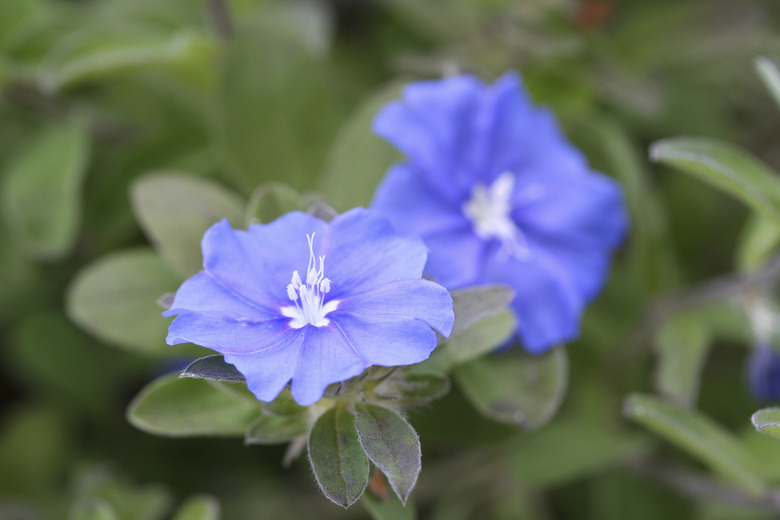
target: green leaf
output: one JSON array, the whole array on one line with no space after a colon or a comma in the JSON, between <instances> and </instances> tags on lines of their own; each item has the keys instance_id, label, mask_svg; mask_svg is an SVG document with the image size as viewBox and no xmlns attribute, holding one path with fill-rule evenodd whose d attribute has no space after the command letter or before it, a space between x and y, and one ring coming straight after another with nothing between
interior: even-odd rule
<instances>
[{"instance_id":1,"label":"green leaf","mask_svg":"<svg viewBox=\"0 0 780 520\"><path fill-rule=\"evenodd\" d=\"M389 377L383 380L374 388L373 392L377 398L389 401L393 404L404 405L420 405L443 396L447 394L450 388L449 378L445 374L417 372L408 373L403 370L398 370Z\"/></svg>"},{"instance_id":2,"label":"green leaf","mask_svg":"<svg viewBox=\"0 0 780 520\"><path fill-rule=\"evenodd\" d=\"M220 508L219 501L214 497L206 495L192 496L182 505L172 520L219 520L220 516Z\"/></svg>"},{"instance_id":3,"label":"green leaf","mask_svg":"<svg viewBox=\"0 0 780 520\"><path fill-rule=\"evenodd\" d=\"M514 299L514 291L506 286L497 285L495 286L481 286L455 290L451 294L453 301L453 309L455 316L455 320L452 331L450 336L455 336L467 330L481 320L499 313Z\"/></svg>"},{"instance_id":4,"label":"green leaf","mask_svg":"<svg viewBox=\"0 0 780 520\"><path fill-rule=\"evenodd\" d=\"M472 360L492 351L507 340L514 332L516 328L516 319L511 311L504 309L495 314L486 317L459 334L453 335L434 350L429 360L417 365L421 371L447 372L453 367Z\"/></svg>"},{"instance_id":5,"label":"green leaf","mask_svg":"<svg viewBox=\"0 0 780 520\"><path fill-rule=\"evenodd\" d=\"M155 302L162 294L176 291L181 281L155 252L146 247L108 255L85 267L71 283L66 296L66 307L69 317L86 330L105 342L130 349L151 353L171 355L184 352L183 348L164 345L170 318L161 317L162 308Z\"/></svg>"},{"instance_id":6,"label":"green leaf","mask_svg":"<svg viewBox=\"0 0 780 520\"><path fill-rule=\"evenodd\" d=\"M170 436L219 436L242 435L260 413L259 403L222 391L205 380L179 378L175 373L158 379L146 386L133 400L128 409L127 416L129 421L138 428L149 433Z\"/></svg>"},{"instance_id":7,"label":"green leaf","mask_svg":"<svg viewBox=\"0 0 780 520\"><path fill-rule=\"evenodd\" d=\"M741 272L749 272L756 271L764 265L777 250L780 245L780 227L777 222L760 214L753 213L743 227L739 242L736 249L736 265Z\"/></svg>"},{"instance_id":8,"label":"green leaf","mask_svg":"<svg viewBox=\"0 0 780 520\"><path fill-rule=\"evenodd\" d=\"M87 500L78 503L74 506L69 515L69 520L120 520L120 518L111 506L104 500L97 498L93 499Z\"/></svg>"},{"instance_id":9,"label":"green leaf","mask_svg":"<svg viewBox=\"0 0 780 520\"><path fill-rule=\"evenodd\" d=\"M325 171L321 179L320 189L324 192L328 200L338 211L345 211L353 207L370 205L375 189L393 164L402 160L402 155L392 144L376 135L372 129L372 121L383 106L392 100L399 98L405 81L397 80L386 85L366 99L340 128L326 160Z\"/></svg>"},{"instance_id":10,"label":"green leaf","mask_svg":"<svg viewBox=\"0 0 780 520\"><path fill-rule=\"evenodd\" d=\"M658 392L669 402L684 408L694 408L698 394L700 375L710 344L710 331L697 315L690 313L676 315L664 323L655 340L655 346L658 362L655 373L655 385Z\"/></svg>"},{"instance_id":11,"label":"green leaf","mask_svg":"<svg viewBox=\"0 0 780 520\"><path fill-rule=\"evenodd\" d=\"M36 258L45 260L61 258L71 250L77 237L81 214L82 184L86 173L90 151L89 135L82 124L72 121L65 121L45 128L4 171L0 188L0 206L6 222L13 236L27 253Z\"/></svg>"},{"instance_id":12,"label":"green leaf","mask_svg":"<svg viewBox=\"0 0 780 520\"><path fill-rule=\"evenodd\" d=\"M307 411L297 415L276 416L268 414L264 414L257 418L250 426L245 435L245 444L278 444L287 442L295 438L308 433L312 426L311 414Z\"/></svg>"},{"instance_id":13,"label":"green leaf","mask_svg":"<svg viewBox=\"0 0 780 520\"><path fill-rule=\"evenodd\" d=\"M577 415L561 415L543 428L518 437L516 444L507 448L507 459L515 477L523 484L540 488L548 488L565 484L593 474L602 473L608 468L647 452L648 444L645 438L633 433L629 433L619 430L608 419L588 413L581 413Z\"/></svg>"},{"instance_id":14,"label":"green leaf","mask_svg":"<svg viewBox=\"0 0 780 520\"><path fill-rule=\"evenodd\" d=\"M373 520L415 520L417 516L415 509L412 503L403 504L393 493L383 498L374 496L370 493L364 493L361 499L361 503L366 509Z\"/></svg>"},{"instance_id":15,"label":"green leaf","mask_svg":"<svg viewBox=\"0 0 780 520\"><path fill-rule=\"evenodd\" d=\"M157 31L153 32L134 25L111 24L109 28L102 24L96 23L82 27L81 31L70 38L67 45L57 45L46 57L41 65L42 71L39 75L44 88L52 92L57 92L78 86L86 82L140 69L147 69L152 66L186 60L194 55L203 56L213 52L213 44L205 35L186 30L168 34Z\"/></svg>"},{"instance_id":16,"label":"green leaf","mask_svg":"<svg viewBox=\"0 0 780 520\"><path fill-rule=\"evenodd\" d=\"M774 408L767 408L757 411L752 415L751 420L757 431L764 433L777 438L780 438L780 408L772 407Z\"/></svg>"},{"instance_id":17,"label":"green leaf","mask_svg":"<svg viewBox=\"0 0 780 520\"><path fill-rule=\"evenodd\" d=\"M658 141L651 146L650 155L652 159L677 168L691 174L741 200L757 211L773 220L780 226L780 180L772 170L746 152L729 144L711 139L682 137Z\"/></svg>"},{"instance_id":18,"label":"green leaf","mask_svg":"<svg viewBox=\"0 0 780 520\"><path fill-rule=\"evenodd\" d=\"M673 444L695 456L726 478L744 489L752 495L758 495L765 491L765 484L750 470L755 462L750 459L750 455L732 435L707 417L696 412L679 408L647 395L631 394L624 402L624 414L629 418L641 424Z\"/></svg>"},{"instance_id":19,"label":"green leaf","mask_svg":"<svg viewBox=\"0 0 780 520\"><path fill-rule=\"evenodd\" d=\"M368 457L385 475L399 499L405 504L416 483L421 467L421 451L419 439L416 433L405 419L389 409L371 404L357 404L355 425L360 440L360 444Z\"/></svg>"},{"instance_id":20,"label":"green leaf","mask_svg":"<svg viewBox=\"0 0 780 520\"><path fill-rule=\"evenodd\" d=\"M294 211L304 211L305 209L301 195L294 189L288 185L280 182L271 182L260 185L253 192L249 204L247 212L248 218L246 219L249 224L260 223L268 223L278 218L287 213Z\"/></svg>"},{"instance_id":21,"label":"green leaf","mask_svg":"<svg viewBox=\"0 0 780 520\"><path fill-rule=\"evenodd\" d=\"M565 394L568 376L568 363L565 349L560 346L541 356L534 356L524 353L510 353L477 360L456 367L454 371L455 378L463 392L472 404L484 415L494 420L519 426L526 429L535 429L547 423L558 409Z\"/></svg>"},{"instance_id":22,"label":"green leaf","mask_svg":"<svg viewBox=\"0 0 780 520\"><path fill-rule=\"evenodd\" d=\"M780 72L772 61L764 57L759 57L755 59L754 64L756 71L777 104L780 106Z\"/></svg>"},{"instance_id":23,"label":"green leaf","mask_svg":"<svg viewBox=\"0 0 780 520\"><path fill-rule=\"evenodd\" d=\"M137 181L131 186L131 201L136 218L155 247L183 278L191 276L202 270L201 241L206 230L215 223L225 218L235 227L241 227L244 222L244 203L239 197L214 182L183 173L165 172L148 175Z\"/></svg>"},{"instance_id":24,"label":"green leaf","mask_svg":"<svg viewBox=\"0 0 780 520\"><path fill-rule=\"evenodd\" d=\"M245 381L246 379L243 374L236 369L235 366L224 361L224 356L218 354L197 359L188 365L181 373L179 377L188 378L195 378L222 381Z\"/></svg>"},{"instance_id":25,"label":"green leaf","mask_svg":"<svg viewBox=\"0 0 780 520\"><path fill-rule=\"evenodd\" d=\"M231 170L242 189L249 193L260 183L277 180L287 182L297 189L309 189L315 185L313 180L321 168L331 136L335 133L340 114L340 100L336 95L326 62L309 50L299 34L283 24L274 23L271 19L257 21L239 28L226 53L222 73L219 99L221 118L220 134Z\"/></svg>"},{"instance_id":26,"label":"green leaf","mask_svg":"<svg viewBox=\"0 0 780 520\"><path fill-rule=\"evenodd\" d=\"M368 483L369 469L368 461L359 441L355 426L355 416L343 407L338 406L328 410L318 418L309 436L308 445L309 460L316 479L322 491L328 499L341 506L346 508L353 504L363 493Z\"/></svg>"}]
</instances>

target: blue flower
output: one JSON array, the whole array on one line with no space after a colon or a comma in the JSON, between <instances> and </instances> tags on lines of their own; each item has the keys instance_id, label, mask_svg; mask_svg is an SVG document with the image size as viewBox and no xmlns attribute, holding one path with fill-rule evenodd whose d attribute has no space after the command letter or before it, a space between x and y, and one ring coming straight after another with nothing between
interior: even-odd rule
<instances>
[{"instance_id":1,"label":"blue flower","mask_svg":"<svg viewBox=\"0 0 780 520\"><path fill-rule=\"evenodd\" d=\"M589 169L581 153L564 138L550 111L533 105L522 88L517 74L508 73L489 86L469 75L410 84L404 90L403 99L386 104L374 121L374 130L405 153L408 161L393 166L378 188L372 206L390 219L399 231L421 236L431 251L424 272L449 289L475 284L502 283L517 291L511 306L518 320L518 334L529 352L540 353L560 342L578 337L580 316L586 304L596 296L608 275L611 253L622 241L628 225L619 185L611 179Z\"/></svg>"},{"instance_id":2,"label":"blue flower","mask_svg":"<svg viewBox=\"0 0 780 520\"><path fill-rule=\"evenodd\" d=\"M183 283L165 316L177 315L168 329L167 344L190 342L218 351L245 376L250 390L262 401L272 401L291 379L291 392L298 404L309 405L321 398L327 385L354 377L371 365L394 366L413 364L427 359L437 343L435 329L448 336L453 324L452 298L444 288L421 277L427 254L423 241L398 235L387 220L359 207L341 215L329 223L300 212L290 213L267 225L252 225L248 231L235 230L224 220L209 228L202 241L204 270Z\"/></svg>"},{"instance_id":3,"label":"blue flower","mask_svg":"<svg viewBox=\"0 0 780 520\"><path fill-rule=\"evenodd\" d=\"M753 348L748 361L747 368L747 375L749 388L754 398L759 401L764 402L771 402L780 400L780 354L773 348L769 345L762 345L760 344Z\"/></svg>"}]
</instances>

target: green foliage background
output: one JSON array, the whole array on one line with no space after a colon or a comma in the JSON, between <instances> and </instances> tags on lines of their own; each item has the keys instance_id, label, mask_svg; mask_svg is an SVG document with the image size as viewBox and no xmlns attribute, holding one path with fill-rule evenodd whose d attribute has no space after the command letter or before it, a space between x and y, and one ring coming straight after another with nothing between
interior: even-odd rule
<instances>
[{"instance_id":1,"label":"green foliage background","mask_svg":"<svg viewBox=\"0 0 780 520\"><path fill-rule=\"evenodd\" d=\"M761 406L746 391L743 365L755 338L750 322L757 305L773 305L780 191L774 169L780 169L780 109L754 69L755 57L780 58L780 6L776 1L616 0L1 0L0 16L0 519L83 519L181 520L267 518L482 519L760 519L777 517L780 487L780 441L756 432L749 418ZM455 367L453 392L408 416L421 438L424 466L410 507L383 498L381 481L355 506L345 511L321 496L304 459L283 468L284 446L244 446L236 437L171 439L140 432L124 416L131 399L150 381L207 352L196 347L168 348L158 299L200 268L198 241L208 225L225 216L236 226L271 219L290 209L365 206L397 151L368 131L372 116L406 81L468 71L490 80L509 69L519 70L534 98L555 110L567 134L585 153L593 167L622 181L632 217L631 236L617 257L610 284L584 317L582 338L566 347L568 359L526 363L515 373L489 357ZM560 411L550 420L540 408L532 431L489 420L495 397L484 391L492 378L519 397L515 407L563 398ZM247 416L246 404L219 403L225 433ZM505 325L500 316L468 340L474 345ZM668 140L652 143L677 136L700 136L708 140ZM554 383L534 387L534 378Z\"/></svg>"}]
</instances>

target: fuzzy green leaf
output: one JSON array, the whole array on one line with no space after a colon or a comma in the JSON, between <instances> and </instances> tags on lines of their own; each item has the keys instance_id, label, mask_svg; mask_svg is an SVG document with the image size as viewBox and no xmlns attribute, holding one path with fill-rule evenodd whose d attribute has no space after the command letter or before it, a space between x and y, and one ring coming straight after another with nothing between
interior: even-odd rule
<instances>
[{"instance_id":1,"label":"fuzzy green leaf","mask_svg":"<svg viewBox=\"0 0 780 520\"><path fill-rule=\"evenodd\" d=\"M447 394L450 388L449 378L443 374L418 372L407 373L403 370L398 370L375 387L374 392L378 398L385 399L394 404L407 405L420 405L443 396Z\"/></svg>"},{"instance_id":2,"label":"fuzzy green leaf","mask_svg":"<svg viewBox=\"0 0 780 520\"><path fill-rule=\"evenodd\" d=\"M161 258L152 249L140 248L108 255L87 266L78 274L69 287L66 298L66 306L69 317L86 330L106 342L130 349L159 354L172 354L184 352L182 347L165 346L165 339L170 319L161 317L162 308L155 302L162 294L175 291L181 282L181 278L175 275Z\"/></svg>"},{"instance_id":3,"label":"fuzzy green leaf","mask_svg":"<svg viewBox=\"0 0 780 520\"><path fill-rule=\"evenodd\" d=\"M451 294L453 301L453 311L455 315L455 320L452 331L450 336L455 336L467 330L482 319L495 315L504 309L514 298L514 291L508 287L500 285L494 286L480 286L454 290Z\"/></svg>"},{"instance_id":4,"label":"fuzzy green leaf","mask_svg":"<svg viewBox=\"0 0 780 520\"><path fill-rule=\"evenodd\" d=\"M327 411L318 418L310 434L308 442L309 459L317 481L322 491L328 499L341 506L347 508L360 498L367 486L369 474L368 460L360 444L355 427L355 416L344 408L338 406Z\"/></svg>"},{"instance_id":5,"label":"fuzzy green leaf","mask_svg":"<svg viewBox=\"0 0 780 520\"><path fill-rule=\"evenodd\" d=\"M650 155L652 159L684 171L741 200L755 210L772 219L780 226L780 178L769 168L746 152L730 144L711 139L681 137L658 141L651 146Z\"/></svg>"},{"instance_id":6,"label":"fuzzy green leaf","mask_svg":"<svg viewBox=\"0 0 780 520\"><path fill-rule=\"evenodd\" d=\"M312 53L298 33L287 26L265 19L239 27L224 56L219 97L221 120L220 135L229 165L239 185L248 193L263 182L284 181L299 189L311 188L325 158L329 142L336 129L340 114L340 102L333 86L326 61Z\"/></svg>"},{"instance_id":7,"label":"fuzzy green leaf","mask_svg":"<svg viewBox=\"0 0 780 520\"><path fill-rule=\"evenodd\" d=\"M260 413L260 404L232 393L224 392L206 380L180 378L175 373L158 379L146 386L134 399L129 406L127 415L130 422L140 429L150 433L171 436L219 436L242 435Z\"/></svg>"},{"instance_id":8,"label":"fuzzy green leaf","mask_svg":"<svg viewBox=\"0 0 780 520\"><path fill-rule=\"evenodd\" d=\"M77 122L64 122L48 127L40 134L34 137L28 146L3 172L0 188L0 209L11 233L26 253L38 259L57 259L67 254L72 248L77 237L81 216L82 184L86 173L90 151L89 136L84 126Z\"/></svg>"},{"instance_id":9,"label":"fuzzy green leaf","mask_svg":"<svg viewBox=\"0 0 780 520\"><path fill-rule=\"evenodd\" d=\"M356 409L356 427L362 447L369 458L385 475L399 499L405 504L416 483L421 467L421 451L419 439L416 433L405 419L389 409L374 404L357 404Z\"/></svg>"},{"instance_id":10,"label":"fuzzy green leaf","mask_svg":"<svg viewBox=\"0 0 780 520\"><path fill-rule=\"evenodd\" d=\"M752 272L758 270L767 262L780 246L780 227L775 220L766 217L754 212L743 227L736 251L736 264L741 272Z\"/></svg>"},{"instance_id":11,"label":"fuzzy green leaf","mask_svg":"<svg viewBox=\"0 0 780 520\"><path fill-rule=\"evenodd\" d=\"M765 491L765 485L751 470L755 463L748 453L735 437L705 416L692 410L685 410L646 395L632 394L624 402L624 414L629 418L641 424L665 439L698 458L728 479L753 495L757 495Z\"/></svg>"},{"instance_id":12,"label":"fuzzy green leaf","mask_svg":"<svg viewBox=\"0 0 780 520\"><path fill-rule=\"evenodd\" d=\"M516 329L516 320L512 312L507 309L502 309L496 314L487 316L457 335L452 335L436 348L428 360L419 365L421 371L448 372L452 367L472 360L492 351L507 340Z\"/></svg>"},{"instance_id":13,"label":"fuzzy green leaf","mask_svg":"<svg viewBox=\"0 0 780 520\"><path fill-rule=\"evenodd\" d=\"M655 374L655 385L658 391L670 402L685 408L694 407L698 395L700 374L710 344L710 332L701 319L691 313L676 315L664 324L656 337L655 344L658 362Z\"/></svg>"},{"instance_id":14,"label":"fuzzy green leaf","mask_svg":"<svg viewBox=\"0 0 780 520\"><path fill-rule=\"evenodd\" d=\"M454 373L456 380L468 399L482 414L494 420L516 425L526 429L535 429L545 424L559 408L567 387L568 365L565 348L559 347L541 356L512 353L473 361L456 367Z\"/></svg>"},{"instance_id":15,"label":"fuzzy green leaf","mask_svg":"<svg viewBox=\"0 0 780 520\"><path fill-rule=\"evenodd\" d=\"M201 240L206 230L215 223L226 217L234 227L242 227L244 219L244 203L239 197L212 181L177 172L165 172L148 175L132 184L131 199L135 215L153 245L181 276L186 277L196 274L202 269Z\"/></svg>"}]
</instances>

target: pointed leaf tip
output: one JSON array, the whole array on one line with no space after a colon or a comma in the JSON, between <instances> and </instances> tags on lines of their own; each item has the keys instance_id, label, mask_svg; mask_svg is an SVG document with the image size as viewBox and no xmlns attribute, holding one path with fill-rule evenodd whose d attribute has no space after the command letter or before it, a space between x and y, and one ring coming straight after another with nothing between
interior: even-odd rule
<instances>
[{"instance_id":1,"label":"pointed leaf tip","mask_svg":"<svg viewBox=\"0 0 780 520\"><path fill-rule=\"evenodd\" d=\"M421 468L421 448L417 434L405 419L389 409L374 404L357 404L356 409L356 426L361 445L367 456L387 477L391 486L403 504L405 504L417 481Z\"/></svg>"},{"instance_id":2,"label":"pointed leaf tip","mask_svg":"<svg viewBox=\"0 0 780 520\"><path fill-rule=\"evenodd\" d=\"M325 412L316 422L309 436L308 445L309 458L313 472L322 492L328 499L341 506L347 508L360 498L367 486L369 478L369 469L368 460L358 440L358 435L355 429L355 415L342 407L336 407Z\"/></svg>"}]
</instances>

